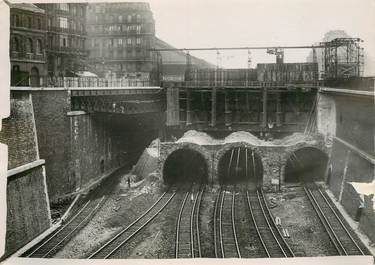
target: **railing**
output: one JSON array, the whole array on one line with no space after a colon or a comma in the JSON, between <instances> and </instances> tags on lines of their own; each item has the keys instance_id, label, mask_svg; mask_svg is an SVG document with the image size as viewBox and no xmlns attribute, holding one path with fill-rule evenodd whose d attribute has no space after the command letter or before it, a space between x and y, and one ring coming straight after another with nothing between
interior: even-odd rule
<instances>
[{"instance_id":1,"label":"railing","mask_svg":"<svg viewBox=\"0 0 375 265\"><path fill-rule=\"evenodd\" d=\"M142 87L157 86L158 84L150 80L128 79L113 78L107 79L108 78L88 77L56 77L44 76L40 77L36 76L30 76L23 79L22 82L12 82L12 86L40 87L61 87L65 88L96 87Z\"/></svg>"},{"instance_id":2,"label":"railing","mask_svg":"<svg viewBox=\"0 0 375 265\"><path fill-rule=\"evenodd\" d=\"M203 81L193 80L195 81L184 81L180 82L172 81L167 81L163 82L168 86L168 83L172 84L177 87L198 88L210 88L235 87L239 88L244 87L251 87L255 88L268 87L283 87L287 88L298 87L315 87L320 84L317 82L273 82L251 81L234 81L230 80L220 81L213 81L209 80Z\"/></svg>"},{"instance_id":3,"label":"railing","mask_svg":"<svg viewBox=\"0 0 375 265\"><path fill-rule=\"evenodd\" d=\"M21 52L11 51L10 56L11 59L27 60L44 61L45 61L46 58L45 58L44 54L39 54L31 53Z\"/></svg>"}]
</instances>

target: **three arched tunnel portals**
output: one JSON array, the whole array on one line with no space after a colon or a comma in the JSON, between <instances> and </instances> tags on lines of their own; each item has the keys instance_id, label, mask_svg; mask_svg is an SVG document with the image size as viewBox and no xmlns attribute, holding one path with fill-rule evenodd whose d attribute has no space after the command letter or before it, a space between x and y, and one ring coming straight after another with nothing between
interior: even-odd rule
<instances>
[{"instance_id":1,"label":"three arched tunnel portals","mask_svg":"<svg viewBox=\"0 0 375 265\"><path fill-rule=\"evenodd\" d=\"M293 183L302 182L306 183L316 181L324 181L328 160L328 155L319 149L312 147L305 147L293 152L289 157L286 163L285 170L284 181L287 183Z\"/></svg>"},{"instance_id":2,"label":"three arched tunnel portals","mask_svg":"<svg viewBox=\"0 0 375 265\"><path fill-rule=\"evenodd\" d=\"M218 175L220 184L239 183L248 183L250 182L258 185L262 183L263 175L263 169L261 157L255 152L251 148L245 147L234 147L225 152L224 155L220 158L218 166Z\"/></svg>"},{"instance_id":3,"label":"three arched tunnel portals","mask_svg":"<svg viewBox=\"0 0 375 265\"><path fill-rule=\"evenodd\" d=\"M164 164L163 171L163 176L165 184L184 183L204 183L208 181L208 167L207 162L205 158L202 154L197 151L190 149L178 149L170 154L167 158Z\"/></svg>"},{"instance_id":4,"label":"three arched tunnel portals","mask_svg":"<svg viewBox=\"0 0 375 265\"><path fill-rule=\"evenodd\" d=\"M264 171L261 157L253 148L241 146L242 147L233 147L227 150L218 158L217 171L217 178L220 184L227 184L250 183L259 186L263 184L263 175ZM182 148L174 151L167 156L162 170L164 183L168 185L178 183L206 183L209 179L209 170L210 160L197 150L186 148ZM324 181L328 160L328 155L320 149L313 147L304 147L289 154L288 158L285 165L284 178L284 183L291 183L320 181Z\"/></svg>"}]
</instances>

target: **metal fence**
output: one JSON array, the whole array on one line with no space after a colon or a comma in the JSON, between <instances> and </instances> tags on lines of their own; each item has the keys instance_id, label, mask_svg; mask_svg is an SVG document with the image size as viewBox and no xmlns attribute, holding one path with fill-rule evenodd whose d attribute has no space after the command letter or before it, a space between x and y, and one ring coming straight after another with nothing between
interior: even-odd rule
<instances>
[{"instance_id":1,"label":"metal fence","mask_svg":"<svg viewBox=\"0 0 375 265\"><path fill-rule=\"evenodd\" d=\"M12 81L12 86L42 87L63 87L67 88L84 87L145 87L159 85L149 80L129 79L111 78L85 77L58 77L44 76L40 77L36 76L28 76L20 80L16 81Z\"/></svg>"}]
</instances>

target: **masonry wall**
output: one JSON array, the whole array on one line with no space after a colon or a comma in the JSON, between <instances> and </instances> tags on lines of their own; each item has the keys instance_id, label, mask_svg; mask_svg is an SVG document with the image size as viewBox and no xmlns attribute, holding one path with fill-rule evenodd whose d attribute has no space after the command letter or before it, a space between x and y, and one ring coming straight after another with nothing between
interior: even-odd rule
<instances>
[{"instance_id":1,"label":"masonry wall","mask_svg":"<svg viewBox=\"0 0 375 265\"><path fill-rule=\"evenodd\" d=\"M41 164L28 170L18 170L16 174L9 174L10 170L16 170L21 168L26 164L32 164L39 161L38 148L36 138L36 134L33 116L32 99L31 95L27 92L12 92L11 97L11 114L9 118L3 120L2 130L0 133L0 142L4 143L8 145L8 162L7 195L7 219L6 242L6 255L15 251L50 227L50 219L49 204L45 180L44 166Z\"/></svg>"},{"instance_id":2,"label":"masonry wall","mask_svg":"<svg viewBox=\"0 0 375 265\"><path fill-rule=\"evenodd\" d=\"M72 114L70 117L71 142L70 140L71 152L70 182L74 182L76 191L87 186L96 180L118 168L127 164L127 157L126 152L129 148L128 147L129 138L124 131L121 136L110 124L105 115L95 114L81 114L76 115Z\"/></svg>"},{"instance_id":3,"label":"masonry wall","mask_svg":"<svg viewBox=\"0 0 375 265\"><path fill-rule=\"evenodd\" d=\"M71 111L70 92L64 89L46 89L32 91L33 96L36 121L41 158L46 160L47 182L51 201L55 202L79 190L85 189L94 182L101 179L120 167L126 166L131 167L153 139L158 138L158 129L157 124L161 124L158 117L150 114L143 116L116 115L103 113L86 113L82 111Z\"/></svg>"},{"instance_id":4,"label":"masonry wall","mask_svg":"<svg viewBox=\"0 0 375 265\"><path fill-rule=\"evenodd\" d=\"M35 115L35 120L39 145L40 157L46 161L46 165L47 183L51 202L63 194L71 192L75 190L75 182L72 178L69 168L71 159L70 146L70 121L67 112L70 111L70 97L67 90L41 90L37 91L32 91L33 100Z\"/></svg>"}]
</instances>

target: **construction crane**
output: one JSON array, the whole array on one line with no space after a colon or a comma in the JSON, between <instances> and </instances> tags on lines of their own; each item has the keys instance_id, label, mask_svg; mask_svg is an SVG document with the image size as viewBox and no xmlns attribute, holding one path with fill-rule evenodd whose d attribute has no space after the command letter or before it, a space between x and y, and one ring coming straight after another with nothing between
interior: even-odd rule
<instances>
[{"instance_id":1,"label":"construction crane","mask_svg":"<svg viewBox=\"0 0 375 265\"><path fill-rule=\"evenodd\" d=\"M276 55L276 62L277 64L281 64L284 63L284 49L280 48L268 48L267 51L268 54L271 54Z\"/></svg>"}]
</instances>

